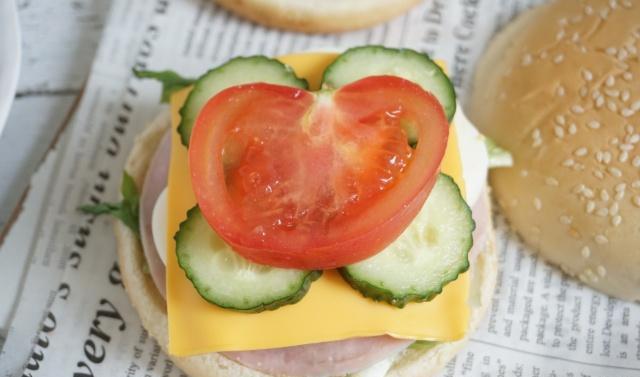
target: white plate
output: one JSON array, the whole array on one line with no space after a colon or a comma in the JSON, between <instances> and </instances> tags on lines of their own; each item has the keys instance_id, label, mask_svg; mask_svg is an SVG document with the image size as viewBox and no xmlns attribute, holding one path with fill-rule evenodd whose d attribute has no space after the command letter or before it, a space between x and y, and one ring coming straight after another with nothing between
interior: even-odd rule
<instances>
[{"instance_id":1,"label":"white plate","mask_svg":"<svg viewBox=\"0 0 640 377\"><path fill-rule=\"evenodd\" d=\"M0 101L0 135L1 135L12 103L14 98L19 72L21 53L20 33L17 13L15 4L15 0L0 0Z\"/></svg>"}]
</instances>

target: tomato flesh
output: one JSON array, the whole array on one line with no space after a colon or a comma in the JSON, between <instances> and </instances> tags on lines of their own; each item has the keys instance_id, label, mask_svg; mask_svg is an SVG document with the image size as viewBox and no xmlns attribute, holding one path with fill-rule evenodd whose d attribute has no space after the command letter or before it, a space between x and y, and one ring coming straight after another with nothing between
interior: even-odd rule
<instances>
[{"instance_id":1,"label":"tomato flesh","mask_svg":"<svg viewBox=\"0 0 640 377\"><path fill-rule=\"evenodd\" d=\"M392 76L377 76L363 79L331 92L312 93L299 89L260 83L229 88L211 99L203 108L194 127L190 143L189 161L194 191L203 214L214 230L240 254L254 262L280 267L307 269L327 269L353 263L377 253L399 236L421 208L431 189L446 146L448 126L442 107L433 96L409 81ZM411 147L407 133L417 135L417 146Z\"/></svg>"}]
</instances>

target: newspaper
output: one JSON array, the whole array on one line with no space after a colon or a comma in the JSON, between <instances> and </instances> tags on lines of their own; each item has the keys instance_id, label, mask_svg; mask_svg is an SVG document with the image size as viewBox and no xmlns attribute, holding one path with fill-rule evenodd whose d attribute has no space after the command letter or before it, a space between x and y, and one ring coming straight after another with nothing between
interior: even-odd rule
<instances>
[{"instance_id":1,"label":"newspaper","mask_svg":"<svg viewBox=\"0 0 640 377\"><path fill-rule=\"evenodd\" d=\"M206 0L115 0L81 103L59 146L34 179L34 184L47 185L31 194L24 212L0 252L21 246L30 257L18 304L9 312L12 322L0 359L0 376L124 376L183 376L143 328L125 293L116 260L110 220L79 215L76 210L78 204L116 199L123 163L137 133L158 113L159 85L134 78L130 68L173 69L187 76L195 76L233 56L259 54L275 56L289 52L373 44L408 47L420 50L446 62L460 98L464 100L474 64L493 32L537 1L515 0L427 0L405 15L371 29L336 35L307 35L268 29L239 19ZM496 218L500 268L492 309L478 331L472 335L467 347L443 371L441 376L640 376L640 306L596 293L539 260L509 230L499 214ZM38 234L34 242L25 242L25 235Z\"/></svg>"}]
</instances>

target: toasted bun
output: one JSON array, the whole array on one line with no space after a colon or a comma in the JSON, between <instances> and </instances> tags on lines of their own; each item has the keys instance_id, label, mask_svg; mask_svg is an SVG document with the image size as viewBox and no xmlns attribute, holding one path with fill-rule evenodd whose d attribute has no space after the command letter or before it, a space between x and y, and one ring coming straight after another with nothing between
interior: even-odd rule
<instances>
[{"instance_id":1,"label":"toasted bun","mask_svg":"<svg viewBox=\"0 0 640 377\"><path fill-rule=\"evenodd\" d=\"M514 168L494 170L491 175L492 186L499 203L514 229L543 257L589 285L606 293L628 300L640 300L640 73L640 0L556 0L524 13L497 35L478 64L468 114L481 131L512 152L515 161Z\"/></svg>"},{"instance_id":2,"label":"toasted bun","mask_svg":"<svg viewBox=\"0 0 640 377\"><path fill-rule=\"evenodd\" d=\"M273 0L217 0L218 4L236 13L253 21L267 26L297 31L315 33L338 32L368 27L400 15L419 2L419 0Z\"/></svg>"},{"instance_id":3,"label":"toasted bun","mask_svg":"<svg viewBox=\"0 0 640 377\"><path fill-rule=\"evenodd\" d=\"M149 274L144 272L144 254L135 234L119 221L115 221L115 230L120 268L127 293L145 328L158 342L166 353L168 348L168 322L165 302L158 292ZM471 287L470 298L471 314L470 333L475 330L490 304L497 272L497 260L492 233L487 243L486 249L479 253L471 268ZM423 377L433 375L442 368L458 351L465 344L466 340L440 344L426 351L408 349L397 357L388 376L419 376ZM177 366L192 377L258 377L267 375L241 365L216 353L187 357L170 356ZM125 169L134 179L138 187L142 186L146 171L155 150L170 124L169 115L165 113L157 117L136 140L127 162ZM488 196L482 199L488 201Z\"/></svg>"}]
</instances>

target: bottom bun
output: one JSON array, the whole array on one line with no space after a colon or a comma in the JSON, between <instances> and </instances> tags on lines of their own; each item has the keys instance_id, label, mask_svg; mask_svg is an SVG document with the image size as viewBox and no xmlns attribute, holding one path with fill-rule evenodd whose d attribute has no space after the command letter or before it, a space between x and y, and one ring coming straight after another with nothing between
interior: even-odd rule
<instances>
[{"instance_id":1,"label":"bottom bun","mask_svg":"<svg viewBox=\"0 0 640 377\"><path fill-rule=\"evenodd\" d=\"M157 290L150 275L144 272L145 258L137 237L132 231L120 222L115 221L115 230L119 263L126 291L132 304L138 313L144 327L159 344L165 353L168 349L168 321L165 301ZM493 232L490 232L486 246L477 256L470 269L471 278L469 303L471 312L469 334L475 331L486 312L490 304L495 285L497 269L497 258ZM428 349L420 350L410 348L397 355L387 376L430 376L435 374L446 365L466 343L466 338L459 341L442 343ZM177 366L192 377L256 377L268 375L244 366L217 353L210 353L202 355L183 357L169 356ZM154 152L170 125L169 115L163 112L137 138L128 159L125 169L134 179L138 187L142 187L144 177ZM487 201L486 208L490 208L486 194L481 200Z\"/></svg>"}]
</instances>

